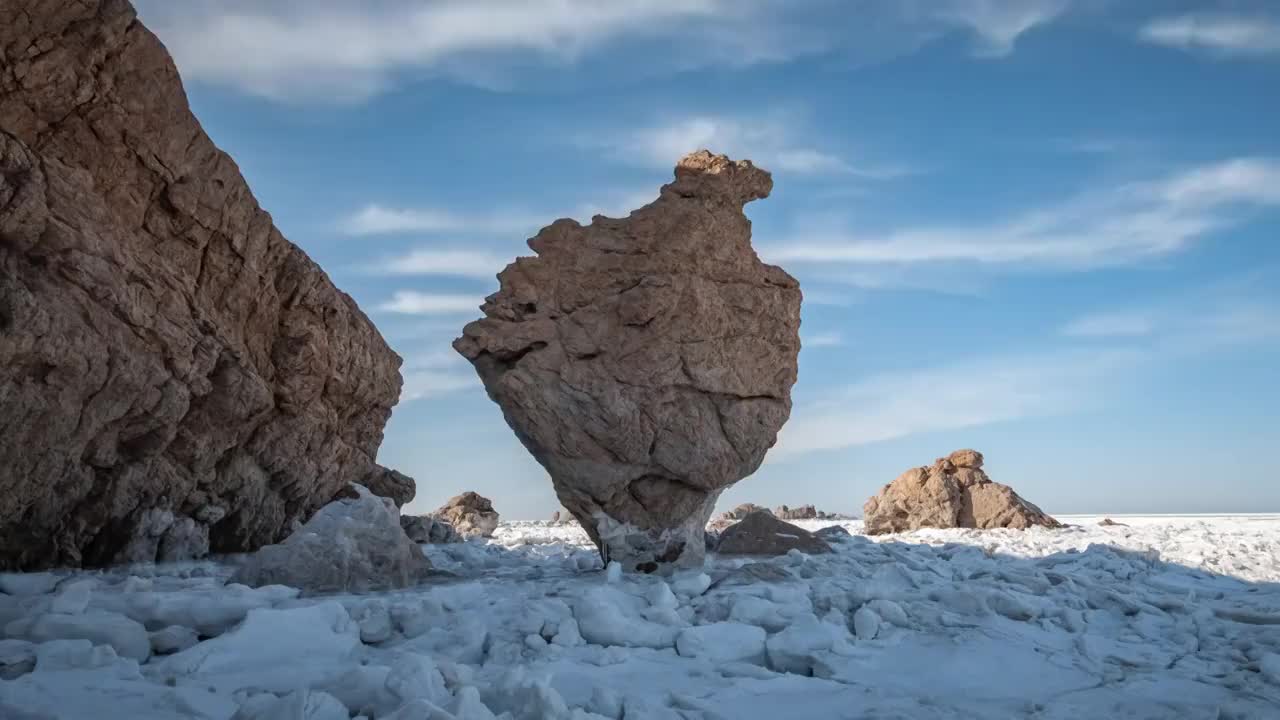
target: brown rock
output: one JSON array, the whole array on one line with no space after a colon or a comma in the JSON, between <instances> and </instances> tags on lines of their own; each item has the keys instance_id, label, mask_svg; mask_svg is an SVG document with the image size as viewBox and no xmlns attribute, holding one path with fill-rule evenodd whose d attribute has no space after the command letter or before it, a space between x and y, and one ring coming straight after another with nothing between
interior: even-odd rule
<instances>
[{"instance_id":1,"label":"brown rock","mask_svg":"<svg viewBox=\"0 0 1280 720\"><path fill-rule=\"evenodd\" d=\"M474 492L469 491L452 498L443 506L434 512L433 515L448 523L463 537L491 537L499 522L499 515L494 509L491 501Z\"/></svg>"},{"instance_id":2,"label":"brown rock","mask_svg":"<svg viewBox=\"0 0 1280 720\"><path fill-rule=\"evenodd\" d=\"M359 483L376 495L391 499L397 507L402 507L412 501L416 494L416 485L413 479L397 471L383 467L379 465L374 465L366 476Z\"/></svg>"},{"instance_id":3,"label":"brown rock","mask_svg":"<svg viewBox=\"0 0 1280 720\"><path fill-rule=\"evenodd\" d=\"M172 560L186 550L245 551L282 539L349 483L370 476L385 422L399 395L399 359L351 299L335 288L320 268L282 236L256 202L232 159L212 144L188 108L181 81L166 51L124 0L27 0L0 6L0 355L0 569L30 569L58 565L98 565L155 551Z\"/></svg>"},{"instance_id":4,"label":"brown rock","mask_svg":"<svg viewBox=\"0 0 1280 720\"><path fill-rule=\"evenodd\" d=\"M766 510L751 512L742 520L726 528L720 535L717 549L720 554L733 555L784 555L793 548L811 554L830 552L830 547L825 540L803 529L779 519Z\"/></svg>"},{"instance_id":5,"label":"brown rock","mask_svg":"<svg viewBox=\"0 0 1280 720\"><path fill-rule=\"evenodd\" d=\"M486 388L521 441L550 474L561 503L577 517L607 559L620 561L627 569L701 563L705 527L719 492L757 469L791 411L790 390L795 381L801 294L797 282L781 269L761 263L750 245L750 223L742 212L745 202L767 196L772 182L767 172L702 150L681 160L657 200L620 220L597 216L585 227L572 220L557 220L528 242L538 257L520 258L499 275L501 289L481 307L486 317L468 325L453 346L474 364Z\"/></svg>"},{"instance_id":6,"label":"brown rock","mask_svg":"<svg viewBox=\"0 0 1280 720\"><path fill-rule=\"evenodd\" d=\"M1010 528L1023 529L1035 525L1054 528L1063 526L1036 506L1019 497L1010 487L991 481L981 469L983 456L974 450L960 450L937 460L933 466L914 468L902 474L864 504L864 532L871 535L907 531L922 528Z\"/></svg>"}]
</instances>

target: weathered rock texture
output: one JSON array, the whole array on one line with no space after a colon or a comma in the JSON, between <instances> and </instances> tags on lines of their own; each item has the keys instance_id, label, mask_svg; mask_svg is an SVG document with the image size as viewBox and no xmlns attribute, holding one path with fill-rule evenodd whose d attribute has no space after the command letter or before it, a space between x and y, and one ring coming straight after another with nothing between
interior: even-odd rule
<instances>
[{"instance_id":1,"label":"weathered rock texture","mask_svg":"<svg viewBox=\"0 0 1280 720\"><path fill-rule=\"evenodd\" d=\"M773 184L769 174L748 163L701 151L683 158L657 200L620 220L596 216L588 227L568 219L557 220L528 242L538 257L519 258L499 275L500 288L482 307L485 318L469 324L453 346L474 364L485 386L522 442L549 472L561 503L576 516L607 558L632 569L653 570L662 565L699 563L704 551L703 529L721 491L757 469L791 411L790 390L796 379L801 296L797 282L780 268L761 263L752 248L744 204L767 196Z\"/></svg>"},{"instance_id":2,"label":"weathered rock texture","mask_svg":"<svg viewBox=\"0 0 1280 720\"><path fill-rule=\"evenodd\" d=\"M444 505L432 514L450 525L463 537L491 537L499 524L499 515L494 509L490 500L472 491L468 491L452 498Z\"/></svg>"},{"instance_id":3,"label":"weathered rock texture","mask_svg":"<svg viewBox=\"0 0 1280 720\"><path fill-rule=\"evenodd\" d=\"M794 549L811 554L831 552L826 541L812 533L777 518L767 510L759 510L750 513L743 519L727 528L720 534L716 550L721 554L756 555L782 555Z\"/></svg>"},{"instance_id":4,"label":"weathered rock texture","mask_svg":"<svg viewBox=\"0 0 1280 720\"><path fill-rule=\"evenodd\" d=\"M213 145L189 110L178 74L162 44L140 23L126 0L8 0L0 9L0 570L103 563L207 545L216 551L248 550L283 538L291 526L331 500L343 486L375 472L374 456L400 387L399 360L357 306L303 252L285 239L255 200L233 161Z\"/></svg>"},{"instance_id":5,"label":"weathered rock texture","mask_svg":"<svg viewBox=\"0 0 1280 720\"><path fill-rule=\"evenodd\" d=\"M398 511L391 499L376 496L362 486L352 484L349 491L324 507L282 543L264 547L248 557L231 580L248 586L282 585L299 588L308 593L375 591L407 587L426 579L431 569L430 562L402 529Z\"/></svg>"},{"instance_id":6,"label":"weathered rock texture","mask_svg":"<svg viewBox=\"0 0 1280 720\"><path fill-rule=\"evenodd\" d=\"M982 470L983 455L975 450L959 450L927 467L914 468L902 474L864 504L864 533L871 534L901 532L922 528L1008 528L1023 529L1036 525L1053 528L1063 526L1014 492L1010 487L991 481Z\"/></svg>"}]
</instances>

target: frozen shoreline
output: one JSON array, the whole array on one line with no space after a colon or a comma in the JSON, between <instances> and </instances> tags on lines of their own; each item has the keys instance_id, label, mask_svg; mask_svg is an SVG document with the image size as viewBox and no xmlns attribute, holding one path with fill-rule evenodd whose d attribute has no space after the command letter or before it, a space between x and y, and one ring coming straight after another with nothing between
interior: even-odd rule
<instances>
[{"instance_id":1,"label":"frozen shoreline","mask_svg":"<svg viewBox=\"0 0 1280 720\"><path fill-rule=\"evenodd\" d=\"M503 523L492 541L424 547L434 564L459 578L400 592L299 599L290 589L227 587L230 567L211 562L174 567L4 577L0 608L5 634L29 638L0 642L0 671L12 675L31 654L36 669L0 683L0 709L17 717L98 718L104 715L135 718L272 718L296 705L301 717L490 718L505 711L517 718L1062 718L1092 717L1265 718L1280 705L1280 514L1243 516L1109 516L1127 526L1097 526L1103 516L1061 516L1074 528L1020 531L927 530L870 539L856 535L860 522L799 521L807 529L839 524L856 534L827 556L792 555L764 560L713 558L703 570L666 578L604 574L580 527L539 522ZM163 627L171 639L204 640L192 648L139 661L139 635L154 646ZM74 636L88 620L96 643L49 639Z\"/></svg>"}]
</instances>

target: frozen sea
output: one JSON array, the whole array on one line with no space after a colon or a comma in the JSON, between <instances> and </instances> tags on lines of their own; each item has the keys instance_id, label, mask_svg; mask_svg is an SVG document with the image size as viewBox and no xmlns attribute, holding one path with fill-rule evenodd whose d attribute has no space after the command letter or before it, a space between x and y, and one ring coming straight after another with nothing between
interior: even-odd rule
<instances>
[{"instance_id":1,"label":"frozen sea","mask_svg":"<svg viewBox=\"0 0 1280 720\"><path fill-rule=\"evenodd\" d=\"M579 526L505 522L492 540L423 547L435 565L457 576L405 591L358 596L301 597L291 588L227 585L231 565L217 562L106 571L0 575L0 719L170 718L472 720L496 718L662 719L959 718L1275 720L1280 717L1280 515L1186 516L1112 516L1119 525L1099 526L1100 516L1059 516L1070 528L1021 531L926 530L871 539L860 534L860 522L801 521L809 530L839 523L851 533L828 555L709 559L705 567L668 578L623 575L603 567Z\"/></svg>"}]
</instances>

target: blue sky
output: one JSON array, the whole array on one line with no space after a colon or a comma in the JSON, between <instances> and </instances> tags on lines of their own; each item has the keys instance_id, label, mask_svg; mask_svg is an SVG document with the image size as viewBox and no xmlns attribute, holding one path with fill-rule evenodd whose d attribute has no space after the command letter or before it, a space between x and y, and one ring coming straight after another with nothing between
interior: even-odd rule
<instances>
[{"instance_id":1,"label":"blue sky","mask_svg":"<svg viewBox=\"0 0 1280 720\"><path fill-rule=\"evenodd\" d=\"M175 55L195 111L214 140L231 153L277 224L359 302L405 360L405 393L388 427L380 461L416 477L421 512L468 488L490 497L507 518L545 518L558 506L544 472L520 446L451 342L535 230L561 216L620 215L654 198L680 154L701 147L750 159L774 173L775 194L748 207L758 253L800 278L804 291L801 368L792 418L763 468L724 494L722 503L802 504L850 512L903 470L964 446L984 451L990 473L1053 513L1280 511L1280 479L1270 459L1280 439L1280 8L1273 3L1074 0L690 0L282 1L144 0L139 11Z\"/></svg>"}]
</instances>

